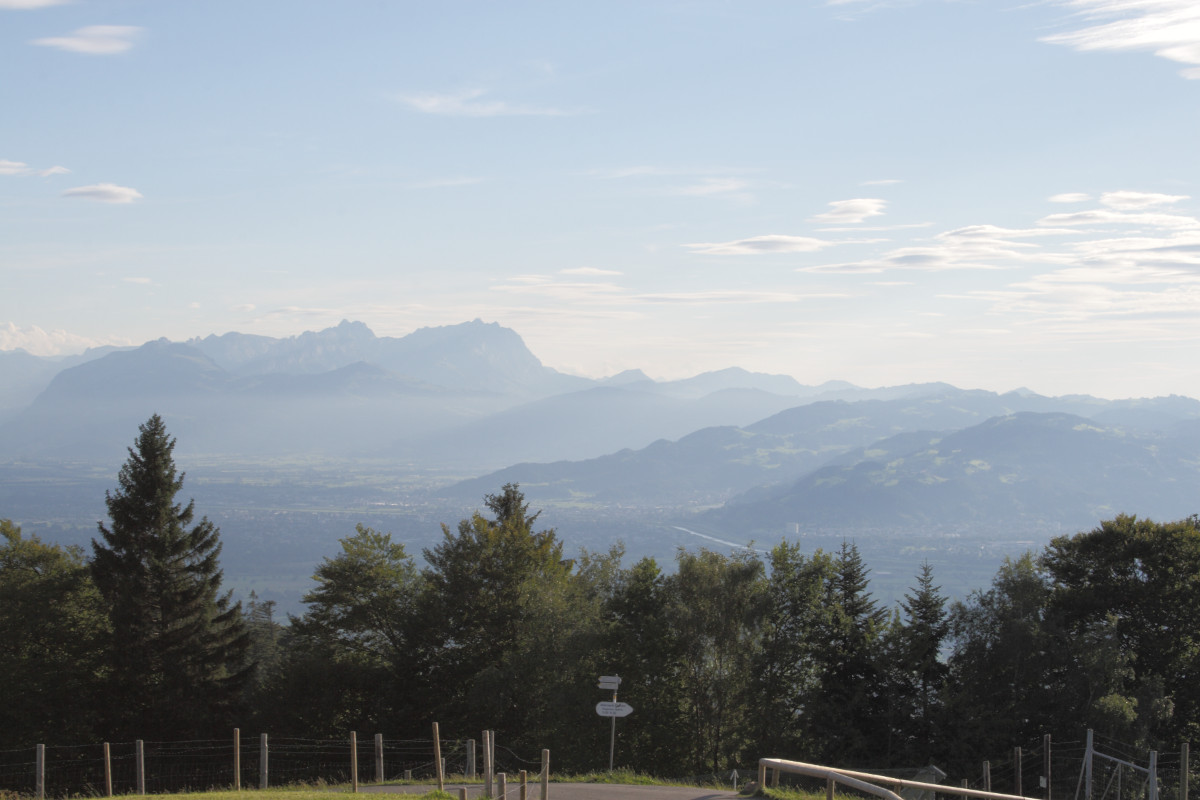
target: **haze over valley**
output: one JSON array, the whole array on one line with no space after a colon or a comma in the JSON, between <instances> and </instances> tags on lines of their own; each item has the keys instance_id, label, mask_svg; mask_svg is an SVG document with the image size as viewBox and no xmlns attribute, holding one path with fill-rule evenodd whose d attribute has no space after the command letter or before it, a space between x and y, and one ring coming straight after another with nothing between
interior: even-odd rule
<instances>
[{"instance_id":1,"label":"haze over valley","mask_svg":"<svg viewBox=\"0 0 1200 800\"><path fill-rule=\"evenodd\" d=\"M505 484L516 483L571 548L605 549L618 542L671 568L678 547L767 547L788 536L808 551L858 542L881 600L897 600L927 557L953 597L986 585L1003 558L1126 512L1168 521L1200 511L1200 157L1200 21L1195 0L1048 0L1039 3L831 0L640 0L634 3L370 3L113 0L0 0L1 105L9 122L0 138L0 515L49 540L89 545L138 426L161 413L187 476L184 492L222 529L222 567L240 597L252 589L294 611L314 569L359 522L393 532L416 555Z\"/></svg>"},{"instance_id":2,"label":"haze over valley","mask_svg":"<svg viewBox=\"0 0 1200 800\"><path fill-rule=\"evenodd\" d=\"M504 484L516 482L570 547L606 550L621 540L630 556L651 555L670 566L677 548L768 547L784 538L800 540L807 551L855 540L875 572L872 588L886 601L902 595L923 560L929 560L949 592L958 596L986 584L1002 559L1125 512L1166 520L1195 514L1200 488L1200 401L1179 396L1109 400L1081 395L1045 397L1023 389L1001 394L938 383L864 389L841 381L809 386L792 377L731 369L657 382L634 370L595 380L566 375L544 366L514 330L477 320L392 339L353 321L283 339L232 333L177 342L159 339L135 348L98 350L68 360L0 352L0 382L8 389L0 429L0 505L21 526L55 541L88 544L137 425L158 412L178 439L177 459L187 474L185 492L222 530L229 584L295 608L314 566L360 523L394 532L415 554L438 541L441 522L453 525Z\"/></svg>"}]
</instances>

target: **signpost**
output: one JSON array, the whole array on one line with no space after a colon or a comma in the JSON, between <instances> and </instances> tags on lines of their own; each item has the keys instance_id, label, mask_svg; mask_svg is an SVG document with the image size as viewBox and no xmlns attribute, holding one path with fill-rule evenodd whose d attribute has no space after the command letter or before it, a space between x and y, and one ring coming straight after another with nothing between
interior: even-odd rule
<instances>
[{"instance_id":1,"label":"signpost","mask_svg":"<svg viewBox=\"0 0 1200 800\"><path fill-rule=\"evenodd\" d=\"M616 702L602 701L596 705L596 711L599 716L606 717L622 717L627 716L634 710L629 704L622 702Z\"/></svg>"},{"instance_id":2,"label":"signpost","mask_svg":"<svg viewBox=\"0 0 1200 800\"><path fill-rule=\"evenodd\" d=\"M597 704L596 713L602 717L609 717L611 721L609 770L610 774L613 768L615 745L615 726L616 718L627 716L634 710L629 704L617 701L617 691L622 678L615 676L600 676L597 688L608 691L612 691L612 701L603 701Z\"/></svg>"}]
</instances>

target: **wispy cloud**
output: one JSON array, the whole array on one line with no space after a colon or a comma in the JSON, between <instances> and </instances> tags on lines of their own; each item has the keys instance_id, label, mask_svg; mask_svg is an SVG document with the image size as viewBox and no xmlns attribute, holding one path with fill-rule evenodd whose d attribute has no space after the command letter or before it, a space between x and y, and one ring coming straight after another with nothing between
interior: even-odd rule
<instances>
[{"instance_id":1,"label":"wispy cloud","mask_svg":"<svg viewBox=\"0 0 1200 800\"><path fill-rule=\"evenodd\" d=\"M1015 240L1073 232L1069 230L1033 229L1011 229L990 225L973 225L944 232L934 236L929 243L898 247L874 257L858 261L827 264L798 268L802 272L825 273L882 273L897 270L928 271L1005 269L1034 259L1035 244ZM1039 252L1035 258L1046 259L1048 255Z\"/></svg>"},{"instance_id":2,"label":"wispy cloud","mask_svg":"<svg viewBox=\"0 0 1200 800\"><path fill-rule=\"evenodd\" d=\"M111 204L126 204L142 199L143 195L138 191L130 187L125 187L110 183L97 184L72 188L61 193L63 197L84 199Z\"/></svg>"},{"instance_id":3,"label":"wispy cloud","mask_svg":"<svg viewBox=\"0 0 1200 800\"><path fill-rule=\"evenodd\" d=\"M672 189L667 192L675 195L699 197L722 197L744 202L751 202L755 198L748 190L751 184L743 179L727 177L706 177L696 183Z\"/></svg>"},{"instance_id":4,"label":"wispy cloud","mask_svg":"<svg viewBox=\"0 0 1200 800\"><path fill-rule=\"evenodd\" d=\"M560 270L558 274L569 275L608 276L618 276L624 273L614 270L605 269L590 267L578 267L576 268L568 268Z\"/></svg>"},{"instance_id":5,"label":"wispy cloud","mask_svg":"<svg viewBox=\"0 0 1200 800\"><path fill-rule=\"evenodd\" d=\"M1122 211L1135 210L1140 210L1162 205L1171 205L1190 198L1185 195L1171 195L1123 190L1102 193L1100 201L1103 205Z\"/></svg>"},{"instance_id":6,"label":"wispy cloud","mask_svg":"<svg viewBox=\"0 0 1200 800\"><path fill-rule=\"evenodd\" d=\"M515 116L567 116L584 112L551 107L516 104L500 100L484 99L488 91L481 89L471 89L457 92L402 94L397 99L414 110L428 114L478 117Z\"/></svg>"},{"instance_id":7,"label":"wispy cloud","mask_svg":"<svg viewBox=\"0 0 1200 800\"><path fill-rule=\"evenodd\" d=\"M831 227L823 227L816 229L820 232L882 232L931 227L933 222L921 222L919 223L906 223L893 225L877 226Z\"/></svg>"},{"instance_id":8,"label":"wispy cloud","mask_svg":"<svg viewBox=\"0 0 1200 800\"><path fill-rule=\"evenodd\" d=\"M71 52L93 55L116 55L130 50L143 31L141 27L114 25L95 25L77 29L67 36L42 38L33 40L32 44L51 47Z\"/></svg>"},{"instance_id":9,"label":"wispy cloud","mask_svg":"<svg viewBox=\"0 0 1200 800\"><path fill-rule=\"evenodd\" d=\"M37 9L66 4L69 0L0 0L0 9L28 10Z\"/></svg>"},{"instance_id":10,"label":"wispy cloud","mask_svg":"<svg viewBox=\"0 0 1200 800\"><path fill-rule=\"evenodd\" d=\"M1069 227L1091 225L1134 225L1162 229L1191 229L1200 228L1200 220L1183 215L1160 213L1130 213L1109 209L1094 209L1083 211L1050 215L1039 220L1038 224L1053 227Z\"/></svg>"},{"instance_id":11,"label":"wispy cloud","mask_svg":"<svg viewBox=\"0 0 1200 800\"><path fill-rule=\"evenodd\" d=\"M809 219L819 223L840 224L854 224L859 223L870 217L882 215L887 204L885 200L870 198L858 198L831 202L829 211L815 215Z\"/></svg>"},{"instance_id":12,"label":"wispy cloud","mask_svg":"<svg viewBox=\"0 0 1200 800\"><path fill-rule=\"evenodd\" d=\"M25 176L34 175L44 177L61 174L65 174L71 171L64 167L56 165L48 168L42 169L33 168L22 162L18 162L4 159L0 159L0 176L4 175L13 176Z\"/></svg>"},{"instance_id":13,"label":"wispy cloud","mask_svg":"<svg viewBox=\"0 0 1200 800\"><path fill-rule=\"evenodd\" d=\"M725 242L706 242L685 244L693 253L705 255L752 255L814 252L839 243L810 237L773 234L753 237Z\"/></svg>"},{"instance_id":14,"label":"wispy cloud","mask_svg":"<svg viewBox=\"0 0 1200 800\"><path fill-rule=\"evenodd\" d=\"M1080 51L1149 51L1162 58L1188 65L1180 74L1187 78L1200 80L1200 5L1193 0L1063 0L1063 5L1078 10L1079 16L1091 24L1077 30L1043 37L1041 41L1072 47Z\"/></svg>"},{"instance_id":15,"label":"wispy cloud","mask_svg":"<svg viewBox=\"0 0 1200 800\"><path fill-rule=\"evenodd\" d=\"M1091 196L1084 193L1060 193L1047 198L1049 202L1067 204L1086 202L1091 200Z\"/></svg>"},{"instance_id":16,"label":"wispy cloud","mask_svg":"<svg viewBox=\"0 0 1200 800\"><path fill-rule=\"evenodd\" d=\"M787 291L753 290L711 290L705 291L648 293L634 295L632 299L644 302L666 304L715 304L728 303L739 304L794 303L816 299L839 299L849 297L847 293L833 292L817 292L811 293Z\"/></svg>"}]
</instances>

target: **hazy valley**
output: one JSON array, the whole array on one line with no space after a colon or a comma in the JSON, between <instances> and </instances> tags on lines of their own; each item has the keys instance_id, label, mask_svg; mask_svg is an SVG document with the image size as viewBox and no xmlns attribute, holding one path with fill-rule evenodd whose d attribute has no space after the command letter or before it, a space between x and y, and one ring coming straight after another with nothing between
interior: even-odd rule
<instances>
[{"instance_id":1,"label":"hazy valley","mask_svg":"<svg viewBox=\"0 0 1200 800\"><path fill-rule=\"evenodd\" d=\"M888 603L903 593L926 558L948 593L957 597L986 584L1002 558L1045 543L1053 535L1086 530L1122 511L1165 521L1195 513L1200 478L1200 401L1179 396L1109 401L1087 396L1044 397L1027 391L997 393L930 384L867 389L840 382L810 386L789 377L729 369L671 382L656 382L635 370L594 381L546 368L512 330L476 321L388 339L355 322L283 339L232 333L179 343L158 340L130 350L107 349L61 360L0 351L0 514L53 541L88 544L138 425L159 412L178 441L176 459L188 475L183 492L222 529L227 582L295 608L314 568L358 522L393 532L414 554L438 540L440 523L454 524L505 483L516 482L571 548L606 549L619 540L631 556L652 555L669 568L679 547L719 549L798 538L806 551L854 539L872 570L872 590Z\"/></svg>"}]
</instances>

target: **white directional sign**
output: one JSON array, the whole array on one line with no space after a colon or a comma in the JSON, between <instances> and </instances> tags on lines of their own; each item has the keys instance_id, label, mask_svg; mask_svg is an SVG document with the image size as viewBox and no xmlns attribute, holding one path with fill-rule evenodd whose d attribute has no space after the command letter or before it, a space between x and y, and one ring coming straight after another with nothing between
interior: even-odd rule
<instances>
[{"instance_id":1,"label":"white directional sign","mask_svg":"<svg viewBox=\"0 0 1200 800\"><path fill-rule=\"evenodd\" d=\"M633 709L630 705L624 702L617 702L605 701L597 704L596 709L597 714L603 717L625 717L632 713Z\"/></svg>"},{"instance_id":2,"label":"white directional sign","mask_svg":"<svg viewBox=\"0 0 1200 800\"><path fill-rule=\"evenodd\" d=\"M600 676L598 686L598 688L603 689L616 691L621 681L620 676Z\"/></svg>"}]
</instances>

